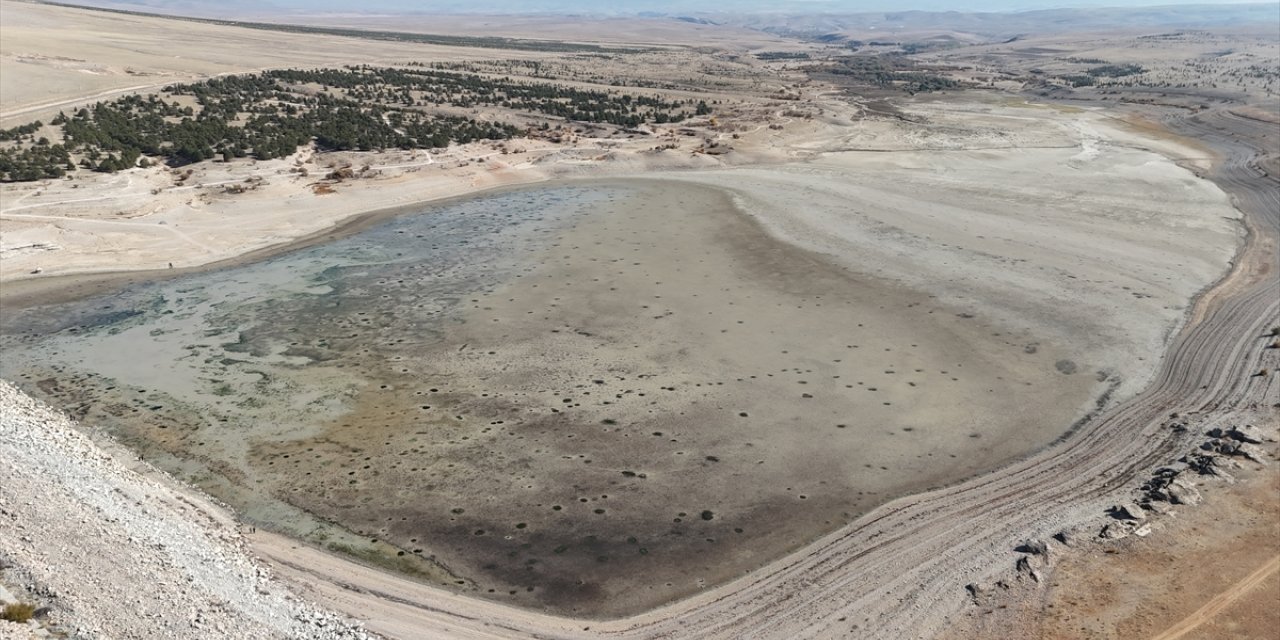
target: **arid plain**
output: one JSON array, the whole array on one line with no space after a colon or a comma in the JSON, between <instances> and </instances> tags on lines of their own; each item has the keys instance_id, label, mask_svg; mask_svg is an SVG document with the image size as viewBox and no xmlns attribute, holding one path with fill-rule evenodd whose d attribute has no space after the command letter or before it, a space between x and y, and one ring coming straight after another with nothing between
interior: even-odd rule
<instances>
[{"instance_id":1,"label":"arid plain","mask_svg":"<svg viewBox=\"0 0 1280 640\"><path fill-rule=\"evenodd\" d=\"M1258 262L1275 235L1237 210L1242 197L1205 178L1222 168L1224 151L1153 125L1161 106L1037 92L1035 82L978 90L990 73L1025 73L1016 54L975 47L933 56L974 88L910 95L884 87L861 89L757 52L781 49L819 58L825 47L726 26L712 51L686 46L705 37L706 25L652 24L638 43L611 34L600 42L645 50L598 56L380 42L321 35L290 34L4 1L2 67L4 127L123 92L268 67L455 62L486 73L518 73L531 55L564 82L593 87L608 76L663 85L647 91L713 103L713 115L636 130L558 122L552 133L429 151L325 152L309 147L280 160L211 162L0 186L5 378L138 451L144 459L228 503L248 522L314 545L258 533L259 552L313 596L388 635L409 637L425 628L459 637L606 632L653 638L691 621L699 636L736 636L752 600L792 579L823 586L785 621L775 619L761 633L874 637L938 631L1000 558L1013 568L1016 539L1089 524L1140 481L1116 480L993 535L981 552L954 539L967 521L954 513L936 517L932 537L957 564L934 571L870 544L897 526L894 513L964 487L1005 481L1012 514L1020 471L1068 455L1170 378L1167 351L1214 311L1202 295L1225 277L1270 291L1276 275ZM861 609L891 569L800 568L841 541L829 558L876 558L928 581L897 603L951 603L904 619L883 603ZM437 584L377 604L330 590L346 561L324 549ZM1232 415L1275 431L1274 411L1261 406L1274 383L1264 373ZM210 54L161 55L178 30L187 43L209 42ZM863 574L863 595L830 606L839 585ZM1229 99L1266 106L1266 84ZM1177 48L1141 54L1144 65L1188 53ZM1265 356L1256 340L1231 371ZM518 115L481 106L471 115L498 120ZM1276 310L1267 311L1249 320L1262 332ZM49 37L68 22L78 25L72 38ZM1265 52L1267 39L1248 34L1241 40Z\"/></svg>"}]
</instances>

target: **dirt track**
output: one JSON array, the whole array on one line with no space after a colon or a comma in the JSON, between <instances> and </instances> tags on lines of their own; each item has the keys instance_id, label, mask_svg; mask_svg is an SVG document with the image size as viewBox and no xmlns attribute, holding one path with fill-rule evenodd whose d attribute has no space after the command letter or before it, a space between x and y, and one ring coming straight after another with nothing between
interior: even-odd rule
<instances>
[{"instance_id":1,"label":"dirt track","mask_svg":"<svg viewBox=\"0 0 1280 640\"><path fill-rule=\"evenodd\" d=\"M1175 640L1184 636L1215 617L1239 598L1256 588L1280 568L1280 555L1276 557L1243 579L1177 624L1156 636L1151 640Z\"/></svg>"},{"instance_id":2,"label":"dirt track","mask_svg":"<svg viewBox=\"0 0 1280 640\"><path fill-rule=\"evenodd\" d=\"M371 629L393 637L494 638L498 637L737 638L833 637L851 633L864 638L931 637L944 628L950 615L965 604L964 585L1006 570L1013 560L1012 548L1025 538L1050 534L1066 525L1096 517L1142 474L1168 459L1176 438L1166 426L1170 413L1207 414L1256 404L1276 391L1276 376L1254 376L1263 366L1263 333L1280 317L1280 298L1273 260L1280 224L1280 195L1274 181L1251 166L1271 125L1220 110L1169 123L1174 131L1201 139L1222 156L1210 177L1235 198L1251 232L1231 274L1200 299L1149 389L1088 423L1058 445L1003 470L950 487L890 503L805 549L751 574L690 599L632 618L603 622L575 621L471 600L370 570L282 539L259 535L254 548L283 574L304 585L323 603L366 620Z\"/></svg>"}]
</instances>

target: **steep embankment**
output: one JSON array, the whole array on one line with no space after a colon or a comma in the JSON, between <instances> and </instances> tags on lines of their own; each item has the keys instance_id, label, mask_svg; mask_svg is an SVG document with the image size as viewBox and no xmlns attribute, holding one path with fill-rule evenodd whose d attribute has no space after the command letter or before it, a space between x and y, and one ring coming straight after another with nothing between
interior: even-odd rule
<instances>
[{"instance_id":1,"label":"steep embankment","mask_svg":"<svg viewBox=\"0 0 1280 640\"><path fill-rule=\"evenodd\" d=\"M123 461L127 454L110 455L78 431L66 417L22 394L6 382L0 382L0 581L15 599L49 610L27 625L0 622L0 637L38 637L44 630L74 638L173 638L214 637L355 640L371 637L356 624L303 602L276 581L248 553L232 516L187 490L132 470Z\"/></svg>"}]
</instances>

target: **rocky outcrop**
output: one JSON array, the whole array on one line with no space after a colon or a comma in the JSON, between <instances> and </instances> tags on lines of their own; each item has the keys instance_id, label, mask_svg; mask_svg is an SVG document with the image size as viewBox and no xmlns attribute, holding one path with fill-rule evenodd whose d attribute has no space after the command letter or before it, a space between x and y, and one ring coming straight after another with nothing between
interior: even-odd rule
<instances>
[{"instance_id":1,"label":"rocky outcrop","mask_svg":"<svg viewBox=\"0 0 1280 640\"><path fill-rule=\"evenodd\" d=\"M1139 503L1148 510L1164 513L1170 509L1164 505L1194 505L1200 503L1201 497L1193 478L1197 475L1217 477L1229 482L1235 481L1230 469L1241 467L1237 459L1242 458L1257 463L1269 463L1268 454L1260 445L1271 440L1263 431L1251 425L1209 428L1205 433L1206 437L1196 449L1172 464L1160 467L1142 487ZM1125 505L1122 517L1133 519L1134 512ZM1114 513L1121 515L1121 510L1118 506Z\"/></svg>"}]
</instances>

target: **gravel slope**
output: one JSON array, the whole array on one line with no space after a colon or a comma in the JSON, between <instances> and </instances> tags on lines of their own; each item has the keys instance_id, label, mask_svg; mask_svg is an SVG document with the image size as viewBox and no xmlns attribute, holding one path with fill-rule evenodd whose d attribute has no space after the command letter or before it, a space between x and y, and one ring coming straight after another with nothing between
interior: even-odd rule
<instances>
[{"instance_id":1,"label":"gravel slope","mask_svg":"<svg viewBox=\"0 0 1280 640\"><path fill-rule=\"evenodd\" d=\"M0 585L0 599L15 599L50 609L33 624L0 626L0 638L40 637L47 633L73 638L291 638L353 640L375 637L347 619L307 605L270 577L270 572L249 556L234 520L227 512L171 481L146 476L128 466L125 451L108 453L76 430L70 420L0 380Z\"/></svg>"}]
</instances>

